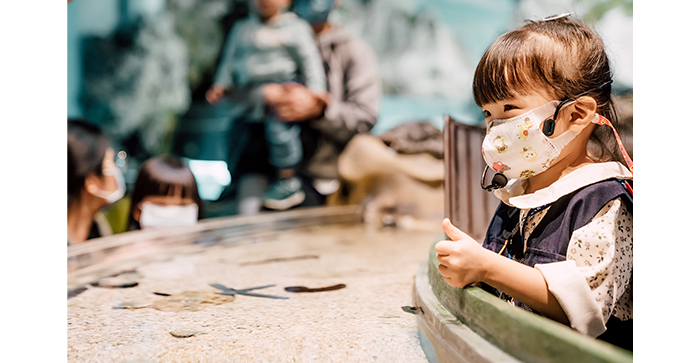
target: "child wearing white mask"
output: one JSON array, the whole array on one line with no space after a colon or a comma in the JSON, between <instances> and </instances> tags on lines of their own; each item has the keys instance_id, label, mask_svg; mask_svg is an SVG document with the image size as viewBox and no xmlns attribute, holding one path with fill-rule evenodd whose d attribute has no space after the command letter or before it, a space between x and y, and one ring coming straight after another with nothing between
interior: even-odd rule
<instances>
[{"instance_id":1,"label":"child wearing white mask","mask_svg":"<svg viewBox=\"0 0 700 363\"><path fill-rule=\"evenodd\" d=\"M78 244L88 240L110 234L112 232L107 221L103 219L102 223L98 223L101 210L122 198L125 192L125 184L121 173L114 161L115 154L107 137L98 126L84 120L68 120L67 137L67 157L68 161L67 180L68 187L67 234L68 245Z\"/></svg>"},{"instance_id":2,"label":"child wearing white mask","mask_svg":"<svg viewBox=\"0 0 700 363\"><path fill-rule=\"evenodd\" d=\"M192 172L184 161L174 156L165 155L151 158L144 163L135 182L131 200L130 230L169 226L194 225L203 215L202 202L198 192L196 181Z\"/></svg>"},{"instance_id":3,"label":"child wearing white mask","mask_svg":"<svg viewBox=\"0 0 700 363\"><path fill-rule=\"evenodd\" d=\"M515 305L561 322L586 335L632 350L632 164L613 126L617 121L611 97L612 77L602 39L584 23L564 14L527 24L498 38L485 53L477 67L473 83L474 100L483 109L487 128L482 150L487 165L509 179L505 187L493 192L501 201L490 223L483 245L452 225L448 219L443 220L443 229L450 240L438 242L435 246L440 273L448 284L459 288L475 283Z\"/></svg>"}]
</instances>

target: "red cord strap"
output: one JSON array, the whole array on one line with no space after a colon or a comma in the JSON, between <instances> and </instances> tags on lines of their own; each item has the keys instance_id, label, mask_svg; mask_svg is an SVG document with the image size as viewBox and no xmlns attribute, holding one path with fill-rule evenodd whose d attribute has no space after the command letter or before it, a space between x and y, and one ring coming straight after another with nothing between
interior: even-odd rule
<instances>
[{"instance_id":1,"label":"red cord strap","mask_svg":"<svg viewBox=\"0 0 700 363\"><path fill-rule=\"evenodd\" d=\"M606 125L611 127L615 135L615 137L621 152L628 166L631 173L633 174L633 162L626 151L626 150L619 135L614 127L610 122L610 121L601 115L598 115L598 119L593 121L593 122L600 125ZM632 195L633 191L631 185L625 180L625 185Z\"/></svg>"}]
</instances>

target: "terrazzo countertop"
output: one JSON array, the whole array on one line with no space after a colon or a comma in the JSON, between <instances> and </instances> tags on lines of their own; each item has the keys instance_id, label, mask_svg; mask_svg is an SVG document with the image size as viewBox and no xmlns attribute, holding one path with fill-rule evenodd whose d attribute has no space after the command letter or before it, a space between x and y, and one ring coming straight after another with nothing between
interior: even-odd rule
<instances>
[{"instance_id":1,"label":"terrazzo countertop","mask_svg":"<svg viewBox=\"0 0 700 363\"><path fill-rule=\"evenodd\" d=\"M106 288L94 286L67 301L68 362L428 362L419 343L416 317L401 310L401 306L412 305L411 291L414 277L420 263L427 259L429 247L440 235L439 221L433 232L390 228L375 230L360 224L316 226L270 233L249 243L236 246L214 245L193 254L179 255L169 260L145 263L136 269L138 285L130 288ZM275 285L250 292L279 296L288 299L275 299L238 295L231 301L218 301L200 307L198 311L164 311L156 309L157 301L188 291L196 291L205 295L218 292L210 283L217 283L236 289ZM286 291L284 287L297 286L316 288L345 283L345 288L325 292L295 293ZM175 337L183 331L197 333L189 337Z\"/></svg>"}]
</instances>

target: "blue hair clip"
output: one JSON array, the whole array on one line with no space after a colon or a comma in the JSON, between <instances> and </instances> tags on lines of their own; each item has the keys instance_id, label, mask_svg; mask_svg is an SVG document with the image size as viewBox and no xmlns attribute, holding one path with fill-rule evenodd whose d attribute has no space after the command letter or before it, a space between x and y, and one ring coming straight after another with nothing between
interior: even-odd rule
<instances>
[{"instance_id":1,"label":"blue hair clip","mask_svg":"<svg viewBox=\"0 0 700 363\"><path fill-rule=\"evenodd\" d=\"M562 13L546 17L541 21L549 21L564 18L566 18L573 14L573 12L569 12L567 13Z\"/></svg>"}]
</instances>

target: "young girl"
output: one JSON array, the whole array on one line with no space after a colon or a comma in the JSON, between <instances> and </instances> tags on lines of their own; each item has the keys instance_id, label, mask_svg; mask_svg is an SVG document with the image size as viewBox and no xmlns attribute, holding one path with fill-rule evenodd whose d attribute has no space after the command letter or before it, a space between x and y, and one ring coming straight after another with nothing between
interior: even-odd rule
<instances>
[{"instance_id":1,"label":"young girl","mask_svg":"<svg viewBox=\"0 0 700 363\"><path fill-rule=\"evenodd\" d=\"M180 159L172 156L158 156L147 160L142 167L135 183L131 199L130 230L153 227L188 225L194 224L203 217L202 203L194 176L187 164Z\"/></svg>"},{"instance_id":2,"label":"young girl","mask_svg":"<svg viewBox=\"0 0 700 363\"><path fill-rule=\"evenodd\" d=\"M114 151L108 138L99 127L85 120L69 120L67 127L67 189L68 193L67 224L67 233L68 245L82 243L90 239L112 234L109 224L100 211L107 206L118 201L124 194L126 189L123 177L114 161Z\"/></svg>"},{"instance_id":3,"label":"young girl","mask_svg":"<svg viewBox=\"0 0 700 363\"><path fill-rule=\"evenodd\" d=\"M483 247L445 219L442 227L451 241L441 241L435 245L440 272L448 284L457 287L479 282L487 290L524 309L535 312L570 326L582 333L632 350L632 161L627 155L612 126L617 121L611 97L612 76L602 41L596 33L583 23L563 15L527 24L498 38L485 53L476 69L473 85L474 99L484 112L487 129L482 151L487 165L510 179L505 187L494 192L501 201L489 225Z\"/></svg>"}]
</instances>

